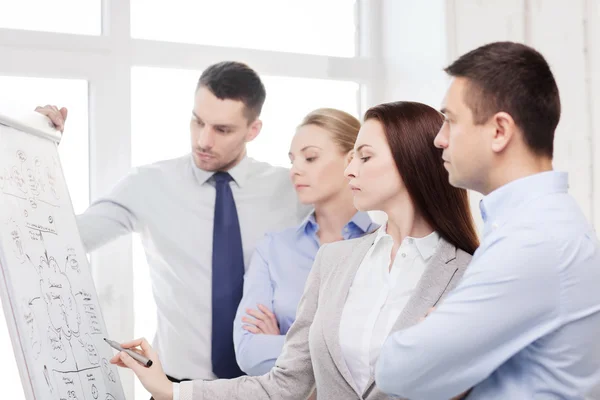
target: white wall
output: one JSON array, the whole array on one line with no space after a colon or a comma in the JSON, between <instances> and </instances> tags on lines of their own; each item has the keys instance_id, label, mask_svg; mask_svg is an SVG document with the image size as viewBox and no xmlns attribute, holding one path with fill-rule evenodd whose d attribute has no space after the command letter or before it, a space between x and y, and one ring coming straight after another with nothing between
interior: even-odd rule
<instances>
[{"instance_id":1,"label":"white wall","mask_svg":"<svg viewBox=\"0 0 600 400\"><path fill-rule=\"evenodd\" d=\"M464 0L435 0L416 2L409 0L376 0L381 7L382 23L382 57L385 67L385 82L380 101L411 99L439 107L447 84L442 68L462 54L478 46L492 41L507 40L522 42L535 47L546 57L556 77L562 99L562 114L555 141L555 169L568 171L570 176L570 192L577 200L586 216L600 229L600 137L598 131L600 124L600 2L593 0L488 0L484 1ZM478 208L479 195L473 194L472 207L477 223L481 226Z\"/></svg>"},{"instance_id":2,"label":"white wall","mask_svg":"<svg viewBox=\"0 0 600 400\"><path fill-rule=\"evenodd\" d=\"M375 0L381 9L382 23L382 43L381 56L385 72L378 102L408 99L419 101L438 107L443 97L448 81L441 69L460 55L480 45L494 41L508 40L522 42L538 49L547 59L555 75L561 93L562 113L555 140L555 169L569 171L570 191L596 229L600 230L600 0L432 0L416 2L412 0ZM471 193L472 210L479 228L483 225L478 208L481 195ZM600 399L600 388L596 388L589 399Z\"/></svg>"}]
</instances>

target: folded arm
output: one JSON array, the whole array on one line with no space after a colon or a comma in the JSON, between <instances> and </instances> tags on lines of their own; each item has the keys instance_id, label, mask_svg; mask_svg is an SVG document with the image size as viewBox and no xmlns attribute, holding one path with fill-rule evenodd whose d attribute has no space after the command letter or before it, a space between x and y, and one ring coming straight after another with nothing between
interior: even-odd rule
<instances>
[{"instance_id":1,"label":"folded arm","mask_svg":"<svg viewBox=\"0 0 600 400\"><path fill-rule=\"evenodd\" d=\"M232 380L198 381L182 383L181 388L182 395L192 394L194 400L217 400L222 399L235 400L252 399L257 400L264 399L295 400L309 397L314 388L315 383L309 346L309 331L318 306L320 285L320 266L324 251L328 248L326 244L319 251L312 269L305 286L305 290L298 307L297 318L287 334L282 353L269 373L258 377L243 377Z\"/></svg>"},{"instance_id":2,"label":"folded arm","mask_svg":"<svg viewBox=\"0 0 600 400\"><path fill-rule=\"evenodd\" d=\"M249 326L242 321L242 317L248 317L247 310L252 309L257 310L260 303L273 311L273 286L269 268L269 261L268 252L271 241L270 236L266 236L257 246L248 269L244 278L244 294L240 303L234 323L234 342L237 362L241 369L249 375L262 375L270 371L282 351L286 335L256 334L245 329Z\"/></svg>"},{"instance_id":3,"label":"folded arm","mask_svg":"<svg viewBox=\"0 0 600 400\"><path fill-rule=\"evenodd\" d=\"M462 282L434 312L418 325L391 335L383 346L376 368L376 381L379 388L386 393L409 398L448 398L463 392L481 382L512 356L537 339L556 328L557 324L556 307L560 292L558 273L552 268L555 255L545 247L541 238L536 244L529 238L512 237L499 239L476 258L468 268ZM519 243L529 243L526 247Z\"/></svg>"}]
</instances>

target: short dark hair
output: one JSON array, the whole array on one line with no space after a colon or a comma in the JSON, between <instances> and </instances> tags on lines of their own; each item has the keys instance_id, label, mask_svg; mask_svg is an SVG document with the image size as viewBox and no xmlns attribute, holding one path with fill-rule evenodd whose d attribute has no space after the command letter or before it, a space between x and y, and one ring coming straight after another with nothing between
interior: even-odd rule
<instances>
[{"instance_id":1,"label":"short dark hair","mask_svg":"<svg viewBox=\"0 0 600 400\"><path fill-rule=\"evenodd\" d=\"M250 122L256 120L260 115L266 96L266 90L258 74L252 69L243 63L231 61L225 61L210 66L203 71L198 82L196 90L202 87L206 87L218 98L222 100L229 99L243 102L245 106L245 114Z\"/></svg>"},{"instance_id":2,"label":"short dark hair","mask_svg":"<svg viewBox=\"0 0 600 400\"><path fill-rule=\"evenodd\" d=\"M464 100L471 110L476 124L483 124L495 113L503 111L510 114L523 133L525 142L535 154L552 157L553 151L554 134L560 118L561 106L558 88L548 63L538 51L526 45L512 42L494 42L480 47L465 54L444 69L450 76L466 78L468 82L468 88Z\"/></svg>"},{"instance_id":3,"label":"short dark hair","mask_svg":"<svg viewBox=\"0 0 600 400\"><path fill-rule=\"evenodd\" d=\"M479 244L477 233L470 209L468 194L466 190L454 187L449 182L448 173L443 164L442 150L432 144L443 124L444 118L440 112L422 103L400 101L391 103L381 104L371 108L365 113L364 120L375 120L381 123L397 169L416 209L420 211L424 218L442 237L455 246L470 254L474 253Z\"/></svg>"}]
</instances>

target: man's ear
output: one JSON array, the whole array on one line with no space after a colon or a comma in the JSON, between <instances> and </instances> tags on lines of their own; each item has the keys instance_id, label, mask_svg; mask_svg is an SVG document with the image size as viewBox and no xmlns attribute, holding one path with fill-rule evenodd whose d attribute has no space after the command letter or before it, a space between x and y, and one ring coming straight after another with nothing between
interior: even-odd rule
<instances>
[{"instance_id":1,"label":"man's ear","mask_svg":"<svg viewBox=\"0 0 600 400\"><path fill-rule=\"evenodd\" d=\"M250 142L256 138L260 132L262 128L262 122L260 119L256 119L255 121L251 123L249 131L246 137L246 142Z\"/></svg>"},{"instance_id":2,"label":"man's ear","mask_svg":"<svg viewBox=\"0 0 600 400\"><path fill-rule=\"evenodd\" d=\"M502 152L514 138L517 130L518 129L511 115L505 112L498 112L492 117L490 122L495 131L492 140L492 150L497 153Z\"/></svg>"}]
</instances>

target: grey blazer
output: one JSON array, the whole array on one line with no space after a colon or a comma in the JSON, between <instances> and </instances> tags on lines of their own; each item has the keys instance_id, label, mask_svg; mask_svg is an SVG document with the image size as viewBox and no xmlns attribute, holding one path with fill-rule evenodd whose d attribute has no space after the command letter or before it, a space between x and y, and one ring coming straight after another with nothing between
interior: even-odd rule
<instances>
[{"instance_id":1,"label":"grey blazer","mask_svg":"<svg viewBox=\"0 0 600 400\"><path fill-rule=\"evenodd\" d=\"M297 318L287 334L284 348L273 369L267 374L257 377L243 377L231 380L197 381L181 384L181 399L190 398L194 400L256 400L270 399L285 400L306 399L316 386L317 398L328 400L347 400L356 399L379 400L392 398L377 389L372 375L364 393L359 393L344 359L339 342L340 321L346 298L356 273L364 257L376 238L376 232L361 238L336 242L322 246L316 257L297 311ZM435 253L425 270L413 294L392 329L394 332L414 325L451 290L457 285L471 259L470 255L442 239Z\"/></svg>"}]
</instances>

